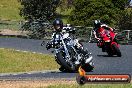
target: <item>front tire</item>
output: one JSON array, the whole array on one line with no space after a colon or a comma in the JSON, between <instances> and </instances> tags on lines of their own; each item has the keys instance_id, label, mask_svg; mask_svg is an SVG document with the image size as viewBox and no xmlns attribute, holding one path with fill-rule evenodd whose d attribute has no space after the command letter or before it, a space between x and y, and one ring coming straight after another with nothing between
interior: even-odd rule
<instances>
[{"instance_id":1,"label":"front tire","mask_svg":"<svg viewBox=\"0 0 132 88\"><path fill-rule=\"evenodd\" d=\"M118 48L116 44L113 44L112 47L115 52L115 54L119 57L123 56L121 54L121 52L119 48Z\"/></svg>"},{"instance_id":2,"label":"front tire","mask_svg":"<svg viewBox=\"0 0 132 88\"><path fill-rule=\"evenodd\" d=\"M57 58L61 64L66 70L66 71L71 72L75 72L76 71L75 66L74 64L71 65L67 63L64 57L64 53L62 52L60 52L56 54Z\"/></svg>"}]
</instances>

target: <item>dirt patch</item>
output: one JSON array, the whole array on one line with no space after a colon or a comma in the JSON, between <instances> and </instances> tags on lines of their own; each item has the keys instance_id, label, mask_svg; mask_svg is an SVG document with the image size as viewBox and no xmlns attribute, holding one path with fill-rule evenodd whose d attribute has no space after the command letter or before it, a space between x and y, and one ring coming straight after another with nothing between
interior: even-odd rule
<instances>
[{"instance_id":1,"label":"dirt patch","mask_svg":"<svg viewBox=\"0 0 132 88\"><path fill-rule=\"evenodd\" d=\"M27 36L27 33L29 32L25 31L17 31L8 29L4 29L0 31L0 35L17 35L15 36L20 35Z\"/></svg>"},{"instance_id":2,"label":"dirt patch","mask_svg":"<svg viewBox=\"0 0 132 88\"><path fill-rule=\"evenodd\" d=\"M75 81L71 81L67 80L69 81L64 80L66 81L62 80L55 80L51 81L53 80L50 80L46 81L0 81L0 88L37 88L44 87L42 88L52 85L65 84L74 84L77 82Z\"/></svg>"},{"instance_id":3,"label":"dirt patch","mask_svg":"<svg viewBox=\"0 0 132 88\"><path fill-rule=\"evenodd\" d=\"M44 81L40 80L42 81L36 80L34 81L0 81L0 88L46 88L51 85L67 84L69 85L73 84L77 84L75 80L42 80ZM131 82L132 84L132 81Z\"/></svg>"}]
</instances>

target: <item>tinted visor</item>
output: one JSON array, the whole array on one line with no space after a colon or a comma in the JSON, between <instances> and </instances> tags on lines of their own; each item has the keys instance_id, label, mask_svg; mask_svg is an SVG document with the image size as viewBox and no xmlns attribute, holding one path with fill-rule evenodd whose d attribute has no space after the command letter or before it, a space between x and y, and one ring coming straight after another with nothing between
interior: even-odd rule
<instances>
[{"instance_id":1,"label":"tinted visor","mask_svg":"<svg viewBox=\"0 0 132 88\"><path fill-rule=\"evenodd\" d=\"M54 28L58 30L59 29L61 29L61 26L59 25L55 25Z\"/></svg>"}]
</instances>

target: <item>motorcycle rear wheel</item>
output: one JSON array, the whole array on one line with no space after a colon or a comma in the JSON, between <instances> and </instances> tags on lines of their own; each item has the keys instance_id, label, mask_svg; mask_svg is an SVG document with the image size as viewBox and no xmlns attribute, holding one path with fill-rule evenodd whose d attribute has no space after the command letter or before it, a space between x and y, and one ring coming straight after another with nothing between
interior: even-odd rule
<instances>
[{"instance_id":1,"label":"motorcycle rear wheel","mask_svg":"<svg viewBox=\"0 0 132 88\"><path fill-rule=\"evenodd\" d=\"M86 64L81 67L87 72L89 72L93 71L94 67L89 64Z\"/></svg>"},{"instance_id":2,"label":"motorcycle rear wheel","mask_svg":"<svg viewBox=\"0 0 132 88\"><path fill-rule=\"evenodd\" d=\"M83 76L78 75L76 78L78 84L83 85L86 83L87 79Z\"/></svg>"}]
</instances>

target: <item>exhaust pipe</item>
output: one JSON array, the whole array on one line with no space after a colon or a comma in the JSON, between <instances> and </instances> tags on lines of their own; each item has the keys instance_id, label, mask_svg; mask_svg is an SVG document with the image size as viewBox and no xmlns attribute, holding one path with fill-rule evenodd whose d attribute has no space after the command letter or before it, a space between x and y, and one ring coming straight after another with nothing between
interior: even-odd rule
<instances>
[{"instance_id":1,"label":"exhaust pipe","mask_svg":"<svg viewBox=\"0 0 132 88\"><path fill-rule=\"evenodd\" d=\"M90 63L93 59L93 57L91 56L87 59L86 59L85 63Z\"/></svg>"}]
</instances>

